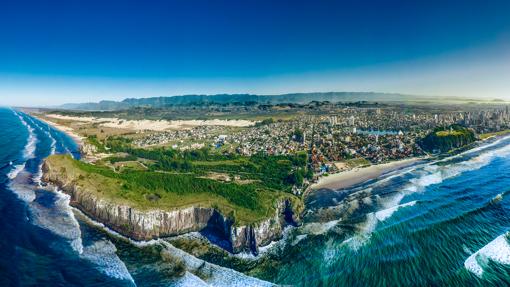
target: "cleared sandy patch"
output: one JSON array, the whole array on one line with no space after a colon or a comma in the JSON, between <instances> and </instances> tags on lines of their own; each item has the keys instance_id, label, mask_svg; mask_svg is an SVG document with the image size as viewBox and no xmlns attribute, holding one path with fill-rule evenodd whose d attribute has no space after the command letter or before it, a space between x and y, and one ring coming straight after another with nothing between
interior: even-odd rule
<instances>
[{"instance_id":1,"label":"cleared sandy patch","mask_svg":"<svg viewBox=\"0 0 510 287\"><path fill-rule=\"evenodd\" d=\"M52 114L48 114L47 117L56 119L92 123L97 123L99 126L122 129L137 131L156 131L175 130L188 129L199 126L218 126L241 127L246 127L253 126L256 122L247 120L222 120L218 119L208 120L176 120L172 121L162 120L126 120L114 118L77 117Z\"/></svg>"},{"instance_id":2,"label":"cleared sandy patch","mask_svg":"<svg viewBox=\"0 0 510 287\"><path fill-rule=\"evenodd\" d=\"M84 122L95 122L96 118L92 117L77 117L69 116L54 114L49 114L45 116L48 117L63 120L77 121Z\"/></svg>"}]
</instances>

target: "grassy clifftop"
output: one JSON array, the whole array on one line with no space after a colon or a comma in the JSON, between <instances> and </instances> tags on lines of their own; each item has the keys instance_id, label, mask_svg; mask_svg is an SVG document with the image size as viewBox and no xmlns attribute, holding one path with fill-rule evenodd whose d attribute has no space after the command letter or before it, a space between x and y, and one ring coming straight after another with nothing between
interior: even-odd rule
<instances>
[{"instance_id":1,"label":"grassy clifftop","mask_svg":"<svg viewBox=\"0 0 510 287\"><path fill-rule=\"evenodd\" d=\"M265 189L256 184L240 184L233 182L223 182L212 179L200 177L191 173L176 173L161 171L151 171L131 169L116 171L106 166L94 165L75 160L66 155L54 155L46 158L46 164L50 172L55 173L65 181L70 182L102 198L128 205L143 210L157 209L166 210L173 210L190 206L213 207L225 215L233 218L237 224L251 224L262 220L274 215L276 201L288 198L298 210L302 207L301 200L292 194L274 190Z\"/></svg>"},{"instance_id":2,"label":"grassy clifftop","mask_svg":"<svg viewBox=\"0 0 510 287\"><path fill-rule=\"evenodd\" d=\"M441 127L437 128L430 133L421 141L421 145L423 149L432 152L437 152L444 153L457 148L462 147L476 141L476 136L474 132L470 129L457 125L453 125L449 127Z\"/></svg>"}]
</instances>

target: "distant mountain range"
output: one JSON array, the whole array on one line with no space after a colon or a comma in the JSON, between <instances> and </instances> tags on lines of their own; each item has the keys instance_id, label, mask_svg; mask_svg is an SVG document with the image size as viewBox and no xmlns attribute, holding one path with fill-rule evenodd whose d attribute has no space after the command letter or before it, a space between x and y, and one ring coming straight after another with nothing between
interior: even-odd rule
<instances>
[{"instance_id":1,"label":"distant mountain range","mask_svg":"<svg viewBox=\"0 0 510 287\"><path fill-rule=\"evenodd\" d=\"M276 95L231 94L199 95L190 95L144 98L129 98L122 101L103 101L96 103L88 103L66 104L59 106L60 109L77 110L97 110L106 111L126 109L134 107L142 107L163 108L168 106L207 103L226 104L239 102L243 103L250 102L261 104L296 103L302 104L314 101L346 102L367 101L379 102L392 101L408 101L418 98L415 96L390 93L362 92L318 92L316 93L295 93Z\"/></svg>"}]
</instances>

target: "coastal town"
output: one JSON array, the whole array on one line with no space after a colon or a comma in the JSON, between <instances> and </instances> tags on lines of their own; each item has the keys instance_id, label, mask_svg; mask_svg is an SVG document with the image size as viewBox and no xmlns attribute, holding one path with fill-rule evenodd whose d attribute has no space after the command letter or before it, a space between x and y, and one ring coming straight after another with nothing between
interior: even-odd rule
<instances>
[{"instance_id":1,"label":"coastal town","mask_svg":"<svg viewBox=\"0 0 510 287\"><path fill-rule=\"evenodd\" d=\"M510 114L507 106L496 108L475 108L468 106L453 109L442 107L405 107L386 105L382 108L375 105L364 107L349 106L329 103L319 103L319 108L312 113L283 120L266 119L248 127L236 128L221 126L200 126L187 129L148 133L134 142L139 147L169 146L181 150L208 148L221 153L249 156L259 153L270 155L285 155L305 150L309 154L314 173L318 176L324 173L335 173L366 165L386 163L392 161L424 156L428 153L420 147L419 140L436 127L446 127L457 124L473 129L478 134L482 134L507 130L510 126Z\"/></svg>"},{"instance_id":2,"label":"coastal town","mask_svg":"<svg viewBox=\"0 0 510 287\"><path fill-rule=\"evenodd\" d=\"M403 104L381 104L365 102L351 103L311 102L307 104L295 105L260 105L248 104L242 113L250 112L256 115L256 119L235 120L235 111L242 110L239 102L232 106L221 105L229 113L234 113L234 119L220 120L180 120L170 121L132 120L120 118L101 118L58 115L59 112L46 113L44 117L49 121L67 120L66 124L77 124L79 136L87 140L90 130L84 127L93 126L92 133L108 138L109 134L120 135L131 140L134 147L148 149L165 147L181 151L208 150L213 154L229 156L234 155L249 157L259 154L270 156L285 156L304 151L308 156L308 172L303 182L293 188L294 194L301 194L309 186L325 176L363 167L428 156L431 152L424 149L420 141L435 128L459 125L470 129L477 134L503 133L510 128L510 114L508 105L479 105L435 106ZM218 106L211 104L199 109L200 113L217 112ZM92 145L86 145L85 148L93 158L97 158L97 149ZM285 109L285 116L274 112ZM105 129L110 129L106 136Z\"/></svg>"}]
</instances>

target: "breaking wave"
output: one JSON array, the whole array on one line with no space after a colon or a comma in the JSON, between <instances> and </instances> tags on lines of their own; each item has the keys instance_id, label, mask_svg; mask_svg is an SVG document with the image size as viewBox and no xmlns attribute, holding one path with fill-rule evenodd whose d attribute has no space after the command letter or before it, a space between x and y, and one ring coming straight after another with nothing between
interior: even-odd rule
<instances>
[{"instance_id":1,"label":"breaking wave","mask_svg":"<svg viewBox=\"0 0 510 287\"><path fill-rule=\"evenodd\" d=\"M24 170L25 166L25 163L17 165L16 164L12 170L7 174L8 178L12 180L17 177L17 176L20 172Z\"/></svg>"},{"instance_id":2,"label":"breaking wave","mask_svg":"<svg viewBox=\"0 0 510 287\"><path fill-rule=\"evenodd\" d=\"M107 276L121 280L126 280L134 283L134 279L132 277L123 261L116 254L117 250L114 244L107 240L101 240L96 242L89 246L84 247L81 257L86 259L94 263L99 271L107 275Z\"/></svg>"},{"instance_id":3,"label":"breaking wave","mask_svg":"<svg viewBox=\"0 0 510 287\"><path fill-rule=\"evenodd\" d=\"M389 177L377 182L376 185L381 184L394 177L409 173L416 174L404 187L394 193L387 194L382 196L377 196L379 205L383 209L366 214L365 220L361 223L357 224L357 234L343 241L342 245L346 245L355 251L367 243L379 222L383 222L393 216L399 209L415 205L416 201L400 204L401 201L408 195L418 192L423 192L428 187L432 185L439 184L448 179L453 178L467 172L477 170L487 165L493 160L498 157L502 157L510 154L510 144L493 150L485 151L487 148L495 146L510 137L505 137L486 145L480 146L474 149L452 157L401 171ZM437 162L446 162L455 157L475 153L481 151L483 152L465 161L444 165L438 165ZM493 198L491 202L496 202L502 199L503 194L500 194Z\"/></svg>"},{"instance_id":4,"label":"breaking wave","mask_svg":"<svg viewBox=\"0 0 510 287\"><path fill-rule=\"evenodd\" d=\"M375 217L376 217L378 221L383 221L391 217L395 212L401 208L415 205L416 201L412 201L407 203L398 205L393 207L382 210L379 211L375 213Z\"/></svg>"},{"instance_id":5,"label":"breaking wave","mask_svg":"<svg viewBox=\"0 0 510 287\"><path fill-rule=\"evenodd\" d=\"M124 236L112 230L103 224L90 218L77 209L73 208L74 211L90 225L95 226L105 231L112 236L129 242L133 245L140 248L157 245L164 247L164 251L173 258L178 258L184 262L188 273L185 277L177 280L174 284L181 286L237 286L241 287L250 286L274 286L274 284L255 278L243 274L237 271L216 265L195 257L175 247L171 244L163 239L155 239L147 241L137 241ZM194 273L206 274L206 276L197 277ZM205 279L200 278L205 277Z\"/></svg>"},{"instance_id":6,"label":"breaking wave","mask_svg":"<svg viewBox=\"0 0 510 287\"><path fill-rule=\"evenodd\" d=\"M46 136L50 141L50 148L48 156L56 153L56 148L57 142L53 136L51 134L49 125L45 127L47 128L44 128L36 123L34 120L31 120L38 129L46 135ZM33 180L41 188L43 172L42 171L43 162L41 160L41 163L39 164L37 173L34 175Z\"/></svg>"},{"instance_id":7,"label":"breaking wave","mask_svg":"<svg viewBox=\"0 0 510 287\"><path fill-rule=\"evenodd\" d=\"M37 140L37 138L34 131L35 131L25 120L18 112L14 111L13 111L15 115L19 118L22 124L27 128L28 134L27 144L26 144L24 149L23 154L25 160L31 159L35 157L35 152Z\"/></svg>"},{"instance_id":8,"label":"breaking wave","mask_svg":"<svg viewBox=\"0 0 510 287\"><path fill-rule=\"evenodd\" d=\"M434 162L414 171L418 176L410 180L408 184L401 190L399 191L400 195L395 197L401 199L392 202L395 206L399 204L401 200L407 195L417 192L422 192L429 186L442 183L444 181L458 176L466 172L477 170L487 165L496 158L510 154L510 145L506 145L506 146L493 150L482 153L468 160L447 165L437 165L438 162ZM501 142L504 139L499 139L499 140L487 145L482 146L475 148L478 151L484 150ZM452 159L455 156L439 161L440 162L445 162ZM471 154L475 151L467 151L462 154ZM385 208L390 208L387 204Z\"/></svg>"},{"instance_id":9,"label":"breaking wave","mask_svg":"<svg viewBox=\"0 0 510 287\"><path fill-rule=\"evenodd\" d=\"M35 152L37 140L34 130L17 111L11 110L19 119L23 125L27 128L28 134L27 142L25 145L23 152L23 156L24 162L13 166L13 168L7 175L10 180L14 180L25 168L26 164L26 161L35 157Z\"/></svg>"},{"instance_id":10,"label":"breaking wave","mask_svg":"<svg viewBox=\"0 0 510 287\"><path fill-rule=\"evenodd\" d=\"M510 264L510 246L507 240L508 232L499 236L495 239L470 256L468 258L464 263L466 269L479 277L483 276L484 270L484 266L486 266L489 260L490 260L506 265Z\"/></svg>"},{"instance_id":11,"label":"breaking wave","mask_svg":"<svg viewBox=\"0 0 510 287\"><path fill-rule=\"evenodd\" d=\"M11 180L8 185L10 190L20 199L28 203L34 201L36 197L33 187L30 183L30 173L24 170L25 164L23 164L11 171L9 177Z\"/></svg>"},{"instance_id":12,"label":"breaking wave","mask_svg":"<svg viewBox=\"0 0 510 287\"><path fill-rule=\"evenodd\" d=\"M39 205L32 206L32 215L37 225L50 231L69 241L72 248L79 254L83 254L83 247L80 227L78 222L75 217L71 207L70 206L70 196L62 192L56 188L54 188L55 200L51 208Z\"/></svg>"}]
</instances>

